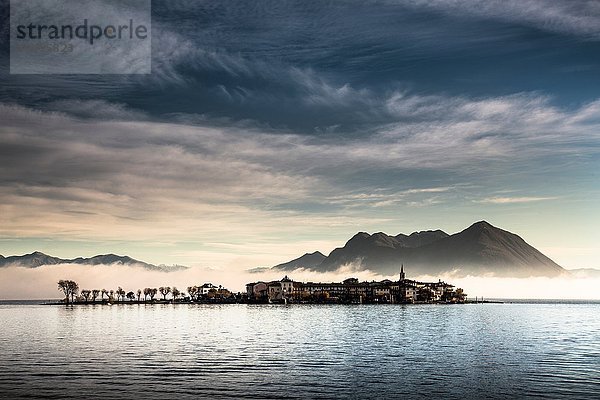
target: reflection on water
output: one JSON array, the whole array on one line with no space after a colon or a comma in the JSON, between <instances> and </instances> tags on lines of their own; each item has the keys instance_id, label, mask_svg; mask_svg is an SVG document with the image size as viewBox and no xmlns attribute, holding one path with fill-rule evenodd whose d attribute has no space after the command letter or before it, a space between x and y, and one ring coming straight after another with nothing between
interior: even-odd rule
<instances>
[{"instance_id":1,"label":"reflection on water","mask_svg":"<svg viewBox=\"0 0 600 400\"><path fill-rule=\"evenodd\" d=\"M571 398L600 398L600 304L512 304L381 306L150 305L65 307L29 305L0 305L0 398L150 398L173 399L198 397L295 398L362 398L380 396L395 398L520 398L524 397Z\"/></svg>"}]
</instances>

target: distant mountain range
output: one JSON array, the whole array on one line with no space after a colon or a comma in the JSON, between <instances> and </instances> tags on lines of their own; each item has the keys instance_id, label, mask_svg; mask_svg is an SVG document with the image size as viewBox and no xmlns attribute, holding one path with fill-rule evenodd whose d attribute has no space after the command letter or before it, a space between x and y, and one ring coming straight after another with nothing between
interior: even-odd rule
<instances>
[{"instance_id":1,"label":"distant mountain range","mask_svg":"<svg viewBox=\"0 0 600 400\"><path fill-rule=\"evenodd\" d=\"M92 266L97 265L123 265L143 268L147 270L166 272L170 272L189 268L188 267L177 265L170 266L162 265L155 265L136 260L127 256L121 256L113 254L98 255L93 257L87 258L80 257L73 259L63 259L55 257L36 251L32 253L20 256L13 256L5 257L0 254L0 268L4 267L15 266L31 268L35 268L47 265L70 264L88 265Z\"/></svg>"},{"instance_id":2,"label":"distant mountain range","mask_svg":"<svg viewBox=\"0 0 600 400\"><path fill-rule=\"evenodd\" d=\"M285 263L279 264L273 267L273 269L284 271L290 271L301 268L306 268L311 269L320 265L327 257L320 252L316 251L312 253L307 253L300 257Z\"/></svg>"},{"instance_id":3,"label":"distant mountain range","mask_svg":"<svg viewBox=\"0 0 600 400\"><path fill-rule=\"evenodd\" d=\"M326 257L321 252L309 253L292 261L274 266L272 270L291 271L300 268L321 272L334 271L345 266L350 266L356 270L367 270L387 275L397 274L403 263L409 275L437 275L450 272L456 276L493 276L510 277L555 276L567 273L564 269L525 241L517 235L493 226L485 221L480 221L460 232L450 235L440 230L415 232L409 235L400 234L392 236L382 233L369 234L364 232L357 233L341 248L336 248Z\"/></svg>"}]
</instances>

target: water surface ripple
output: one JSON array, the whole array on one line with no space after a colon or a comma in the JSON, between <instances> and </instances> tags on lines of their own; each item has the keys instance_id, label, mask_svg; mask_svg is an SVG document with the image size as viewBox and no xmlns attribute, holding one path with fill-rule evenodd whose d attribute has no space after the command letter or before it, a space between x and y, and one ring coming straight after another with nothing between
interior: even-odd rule
<instances>
[{"instance_id":1,"label":"water surface ripple","mask_svg":"<svg viewBox=\"0 0 600 400\"><path fill-rule=\"evenodd\" d=\"M409 398L479 399L536 398L600 399L600 304L524 304L344 306L192 305L49 306L20 304L0 305L0 397L8 399L31 398L56 399L105 398L144 399L226 398L368 398L372 397Z\"/></svg>"}]
</instances>

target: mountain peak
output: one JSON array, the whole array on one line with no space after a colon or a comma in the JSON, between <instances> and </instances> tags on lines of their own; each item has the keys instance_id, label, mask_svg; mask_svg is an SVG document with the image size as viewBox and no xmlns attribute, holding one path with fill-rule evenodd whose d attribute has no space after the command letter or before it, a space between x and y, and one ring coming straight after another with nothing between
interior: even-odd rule
<instances>
[{"instance_id":1,"label":"mountain peak","mask_svg":"<svg viewBox=\"0 0 600 400\"><path fill-rule=\"evenodd\" d=\"M313 269L320 265L322 261L327 257L320 252L321 251L316 251L312 253L306 253L302 256L295 259L291 261L274 266L273 269L283 271L291 271L302 268L309 269Z\"/></svg>"},{"instance_id":2,"label":"mountain peak","mask_svg":"<svg viewBox=\"0 0 600 400\"><path fill-rule=\"evenodd\" d=\"M371 237L371 236L369 233L360 231L362 232L360 232L356 233L349 241L355 240L359 240L364 239Z\"/></svg>"},{"instance_id":3,"label":"mountain peak","mask_svg":"<svg viewBox=\"0 0 600 400\"><path fill-rule=\"evenodd\" d=\"M335 249L319 263L309 268L316 271L334 271L346 265L352 265L356 268L387 274L395 273L402 263L416 274L433 274L448 273L477 276L486 275L519 277L536 276L554 276L564 273L564 269L533 247L528 244L519 236L508 231L496 227L482 219L460 232L450 235L440 230L417 231L409 235L399 234L393 237L380 232L371 235L365 232L356 233L343 247ZM273 268L300 266L297 259ZM303 261L303 267L307 268L307 263Z\"/></svg>"},{"instance_id":4,"label":"mountain peak","mask_svg":"<svg viewBox=\"0 0 600 400\"><path fill-rule=\"evenodd\" d=\"M480 230L493 228L494 229L498 229L485 220L481 220L472 224L468 229L480 229Z\"/></svg>"}]
</instances>

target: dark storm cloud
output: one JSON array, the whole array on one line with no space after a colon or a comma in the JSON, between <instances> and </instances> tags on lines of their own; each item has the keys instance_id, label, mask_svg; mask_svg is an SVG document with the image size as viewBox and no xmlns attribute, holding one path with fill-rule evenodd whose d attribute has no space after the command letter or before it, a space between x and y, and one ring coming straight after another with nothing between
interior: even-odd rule
<instances>
[{"instance_id":1,"label":"dark storm cloud","mask_svg":"<svg viewBox=\"0 0 600 400\"><path fill-rule=\"evenodd\" d=\"M4 72L0 100L42 108L59 100L101 98L110 103L123 103L131 109L147 112L155 118L170 119L175 114L200 114L207 120L249 121L296 133L360 135L369 134L373 127L408 119L380 107L382 101L399 91L422 95L441 93L479 98L531 91L540 91L551 95L558 103L577 104L594 99L600 88L597 76L600 64L598 37L599 12L591 2L485 1L450 1L373 1L369 2L269 1L251 3L239 1L205 2L183 1L153 2L153 74L148 77L7 76Z\"/></svg>"}]
</instances>

